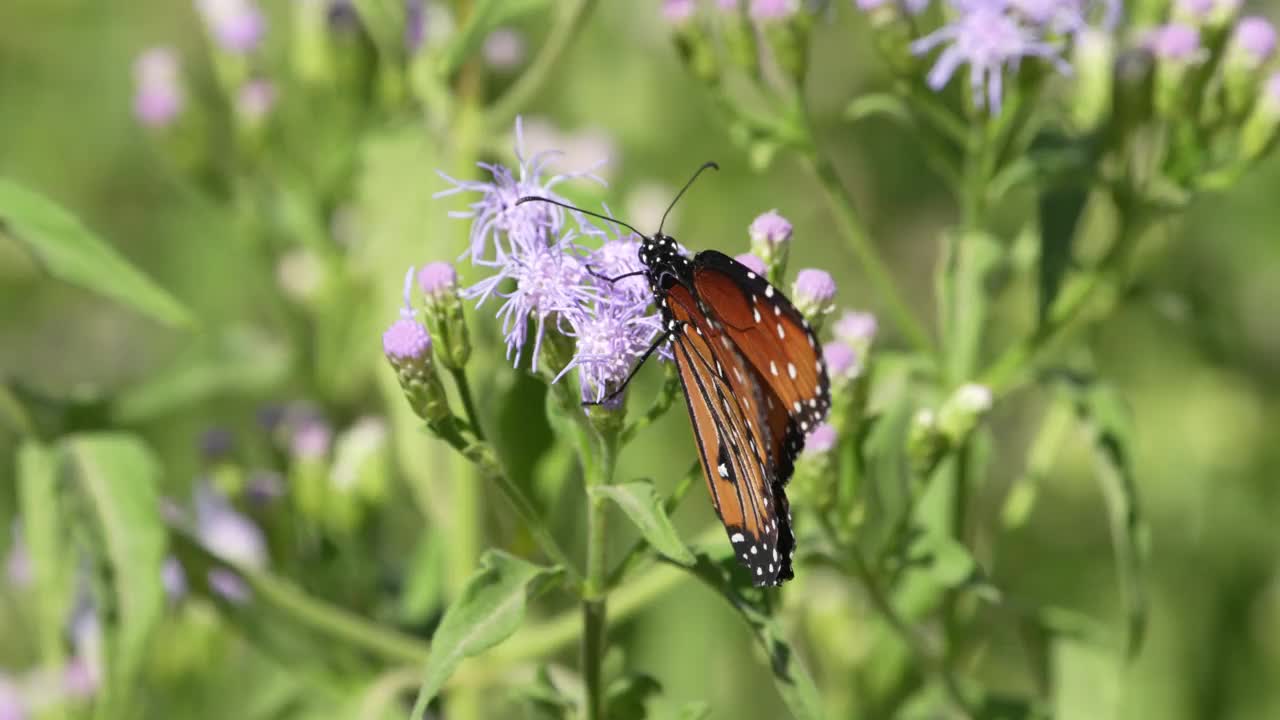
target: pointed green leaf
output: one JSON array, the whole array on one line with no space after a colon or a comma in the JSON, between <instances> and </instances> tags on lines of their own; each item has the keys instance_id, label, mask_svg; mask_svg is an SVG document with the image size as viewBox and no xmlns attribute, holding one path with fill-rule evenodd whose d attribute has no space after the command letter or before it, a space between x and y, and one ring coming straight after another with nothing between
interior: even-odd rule
<instances>
[{"instance_id":1,"label":"pointed green leaf","mask_svg":"<svg viewBox=\"0 0 1280 720\"><path fill-rule=\"evenodd\" d=\"M11 236L28 248L46 272L58 279L112 299L167 325L182 327L193 325L194 321L190 311L170 294L140 272L109 245L85 227L72 215L49 200L8 180L0 179L0 234Z\"/></svg>"},{"instance_id":2,"label":"pointed green leaf","mask_svg":"<svg viewBox=\"0 0 1280 720\"><path fill-rule=\"evenodd\" d=\"M60 472L61 456L57 450L29 439L20 446L17 455L17 486L24 541L31 565L36 603L36 636L42 665L51 669L62 667L65 657L63 642L66 620L73 607L75 591L75 560L69 524L63 504Z\"/></svg>"},{"instance_id":3,"label":"pointed green leaf","mask_svg":"<svg viewBox=\"0 0 1280 720\"><path fill-rule=\"evenodd\" d=\"M692 553L680 538L671 522L651 481L647 480L637 480L631 482L591 487L589 491L593 496L602 496L614 502L626 515L639 530L646 541L665 557L687 567L694 565L696 560Z\"/></svg>"},{"instance_id":4,"label":"pointed green leaf","mask_svg":"<svg viewBox=\"0 0 1280 720\"><path fill-rule=\"evenodd\" d=\"M167 542L158 493L159 466L149 449L137 438L122 433L75 436L67 445L76 467L78 485L86 499L87 510L97 534L96 550L110 570L110 596L99 600L109 604L104 616L114 619L107 633L107 685L105 703L126 716L138 708L131 708L131 694L136 691L152 633L164 611L165 595L161 577Z\"/></svg>"},{"instance_id":5,"label":"pointed green leaf","mask_svg":"<svg viewBox=\"0 0 1280 720\"><path fill-rule=\"evenodd\" d=\"M802 661L785 638L779 625L772 616L762 609L765 590L740 588L732 579L739 570L730 550L727 556L716 559L703 552L696 553L697 564L688 570L727 600L730 604L748 624L757 642L768 657L775 684L781 698L796 720L816 720L823 717L821 700L815 682ZM722 550L729 550L725 544Z\"/></svg>"},{"instance_id":6,"label":"pointed green leaf","mask_svg":"<svg viewBox=\"0 0 1280 720\"><path fill-rule=\"evenodd\" d=\"M480 570L470 579L459 597L446 612L432 640L430 655L425 667L423 681L412 716L421 718L428 705L461 661L498 645L518 629L523 620L528 600L542 584L562 572L559 568L540 567L499 551L488 551L482 556Z\"/></svg>"},{"instance_id":7,"label":"pointed green leaf","mask_svg":"<svg viewBox=\"0 0 1280 720\"><path fill-rule=\"evenodd\" d=\"M1107 504L1118 579L1126 610L1127 650L1131 658L1139 650L1144 638L1147 610L1143 579L1149 542L1148 528L1141 513L1138 492L1129 457L1132 431L1127 407L1114 389L1102 384L1077 379L1065 385L1075 401L1080 418L1092 436L1095 453L1096 476Z\"/></svg>"}]
</instances>

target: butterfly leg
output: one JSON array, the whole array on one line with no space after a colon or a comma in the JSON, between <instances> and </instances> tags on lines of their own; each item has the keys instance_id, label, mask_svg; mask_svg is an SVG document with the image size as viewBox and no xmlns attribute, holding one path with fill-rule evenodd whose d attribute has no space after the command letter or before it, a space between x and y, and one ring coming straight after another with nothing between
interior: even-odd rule
<instances>
[{"instance_id":1,"label":"butterfly leg","mask_svg":"<svg viewBox=\"0 0 1280 720\"><path fill-rule=\"evenodd\" d=\"M644 364L646 360L686 323L680 322L675 324L669 329L663 332L653 344L643 354L619 387L599 401L583 401L583 406L590 406L608 404L615 400L626 388Z\"/></svg>"},{"instance_id":2,"label":"butterfly leg","mask_svg":"<svg viewBox=\"0 0 1280 720\"><path fill-rule=\"evenodd\" d=\"M587 266L587 272L592 276L610 283L611 284L619 280L635 276L645 275L648 271L642 270L625 273L621 275L613 277L606 276L595 271L593 267Z\"/></svg>"}]
</instances>

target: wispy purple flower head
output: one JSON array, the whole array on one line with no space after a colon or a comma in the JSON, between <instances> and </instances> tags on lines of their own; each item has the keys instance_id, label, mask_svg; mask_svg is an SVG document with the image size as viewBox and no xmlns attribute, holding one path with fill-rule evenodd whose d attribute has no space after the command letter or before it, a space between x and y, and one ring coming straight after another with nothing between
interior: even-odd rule
<instances>
[{"instance_id":1,"label":"wispy purple flower head","mask_svg":"<svg viewBox=\"0 0 1280 720\"><path fill-rule=\"evenodd\" d=\"M641 243L633 234L619 234L615 237L604 241L600 248L590 253L588 262L591 269L597 277L596 285L619 301L644 306L650 302L650 290L642 275L632 275L643 271L644 267L639 261L638 254ZM625 275L630 276L613 282L607 282L604 278L620 278Z\"/></svg>"},{"instance_id":2,"label":"wispy purple flower head","mask_svg":"<svg viewBox=\"0 0 1280 720\"><path fill-rule=\"evenodd\" d=\"M835 282L831 275L825 271L818 269L809 268L798 271L793 287L792 300L801 311L807 315L829 312L832 307L837 290Z\"/></svg>"},{"instance_id":3,"label":"wispy purple flower head","mask_svg":"<svg viewBox=\"0 0 1280 720\"><path fill-rule=\"evenodd\" d=\"M420 290L429 298L437 298L451 293L456 289L458 278L456 270L451 263L436 261L423 266L417 275L417 280Z\"/></svg>"},{"instance_id":4,"label":"wispy purple flower head","mask_svg":"<svg viewBox=\"0 0 1280 720\"><path fill-rule=\"evenodd\" d=\"M793 230L792 224L775 209L762 214L755 218L749 227L748 231L754 245L761 245L771 248L776 247L790 240Z\"/></svg>"},{"instance_id":5,"label":"wispy purple flower head","mask_svg":"<svg viewBox=\"0 0 1280 720\"><path fill-rule=\"evenodd\" d=\"M233 53L249 53L258 46L265 32L265 18L260 8L251 0L196 0L196 7L217 43L224 49Z\"/></svg>"},{"instance_id":6,"label":"wispy purple flower head","mask_svg":"<svg viewBox=\"0 0 1280 720\"><path fill-rule=\"evenodd\" d=\"M456 187L436 193L437 198L464 192L478 192L482 196L472 203L469 210L449 212L451 217L472 219L470 238L470 256L473 261L484 259L492 248L500 245L504 235L559 235L564 226L564 212L560 207L547 203L532 202L516 206L517 201L523 196L540 196L564 202L564 198L553 192L555 186L567 179L586 177L600 181L589 171L555 175L543 180L542 176L547 160L558 152L541 152L526 160L524 156L523 122L517 117L515 153L519 168L515 173L502 165L479 163L479 167L489 172L492 178L490 182L459 180L439 173Z\"/></svg>"},{"instance_id":7,"label":"wispy purple flower head","mask_svg":"<svg viewBox=\"0 0 1280 720\"><path fill-rule=\"evenodd\" d=\"M172 123L182 111L185 99L181 78L179 57L176 51L168 47L156 47L145 51L135 60L133 72L135 85L134 112L141 125L152 128L162 128Z\"/></svg>"},{"instance_id":8,"label":"wispy purple flower head","mask_svg":"<svg viewBox=\"0 0 1280 720\"><path fill-rule=\"evenodd\" d=\"M606 299L595 303L589 308L570 314L568 318L571 328L568 334L576 340L576 353L557 379L576 367L579 371L582 399L600 402L626 379L637 361L650 346L662 327L658 315L646 315L644 306L633 303L610 302Z\"/></svg>"},{"instance_id":9,"label":"wispy purple flower head","mask_svg":"<svg viewBox=\"0 0 1280 720\"><path fill-rule=\"evenodd\" d=\"M992 114L999 113L1003 92L1003 74L1006 68L1015 69L1022 60L1028 58L1041 58L1053 64L1063 73L1070 72L1069 65L1059 57L1061 48L1045 39L1050 28L1043 27L1016 12L1010 0L950 0L958 15L953 22L914 42L911 47L915 54L924 54L945 45L927 76L929 86L938 91L947 84L961 65L969 65L970 89L976 106L985 108Z\"/></svg>"},{"instance_id":10,"label":"wispy purple flower head","mask_svg":"<svg viewBox=\"0 0 1280 720\"><path fill-rule=\"evenodd\" d=\"M495 274L463 290L462 297L478 299L477 307L496 294L505 300L496 315L502 320L508 355L518 367L528 338L528 326L531 320L535 324L531 368L536 371L548 321L557 322L563 315L577 310L598 296L571 232L561 237L549 237L543 228L518 226L507 232L505 245L499 240L496 260L472 260L478 266L494 268ZM499 289L506 280L514 280L515 288L508 292Z\"/></svg>"},{"instance_id":11,"label":"wispy purple flower head","mask_svg":"<svg viewBox=\"0 0 1280 720\"><path fill-rule=\"evenodd\" d=\"M817 455L824 454L833 449L838 441L838 435L834 426L829 423L824 422L815 427L806 437L804 453L808 455Z\"/></svg>"},{"instance_id":12,"label":"wispy purple flower head","mask_svg":"<svg viewBox=\"0 0 1280 720\"><path fill-rule=\"evenodd\" d=\"M857 352L850 345L838 340L824 344L822 349L823 357L830 377L835 380L847 380L856 377L861 373L862 368Z\"/></svg>"},{"instance_id":13,"label":"wispy purple flower head","mask_svg":"<svg viewBox=\"0 0 1280 720\"><path fill-rule=\"evenodd\" d=\"M1267 19L1257 16L1250 16L1241 19L1234 30L1232 42L1250 61L1259 65L1266 62L1270 58L1276 47L1277 37L1275 27Z\"/></svg>"}]
</instances>

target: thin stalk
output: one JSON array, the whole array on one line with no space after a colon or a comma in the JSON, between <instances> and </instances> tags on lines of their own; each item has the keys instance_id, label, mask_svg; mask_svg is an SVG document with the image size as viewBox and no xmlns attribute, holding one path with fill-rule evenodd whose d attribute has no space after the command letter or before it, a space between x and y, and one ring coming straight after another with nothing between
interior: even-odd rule
<instances>
[{"instance_id":1,"label":"thin stalk","mask_svg":"<svg viewBox=\"0 0 1280 720\"><path fill-rule=\"evenodd\" d=\"M591 492L594 488L612 483L619 449L619 429L605 428L597 432L599 454L590 462L584 457L585 480L587 491L588 529L586 575L582 596L582 616L581 669L584 686L585 716L587 720L601 720L604 716L604 692L602 672L607 628L607 573L606 560L607 538L607 502L604 496Z\"/></svg>"},{"instance_id":2,"label":"thin stalk","mask_svg":"<svg viewBox=\"0 0 1280 720\"><path fill-rule=\"evenodd\" d=\"M528 67L503 95L494 102L488 113L488 126L496 132L505 131L513 119L541 90L549 75L596 4L596 0L569 0L558 15L544 44Z\"/></svg>"},{"instance_id":3,"label":"thin stalk","mask_svg":"<svg viewBox=\"0 0 1280 720\"><path fill-rule=\"evenodd\" d=\"M927 331L905 301L885 261L881 258L833 165L821 152L816 150L805 158L806 164L822 188L848 246L857 258L877 294L886 304L888 313L897 327L917 351L933 355L933 344Z\"/></svg>"},{"instance_id":4,"label":"thin stalk","mask_svg":"<svg viewBox=\"0 0 1280 720\"><path fill-rule=\"evenodd\" d=\"M483 442L487 440L481 424L480 417L469 384L464 368L450 368L450 372L453 378L471 429L478 439Z\"/></svg>"}]
</instances>

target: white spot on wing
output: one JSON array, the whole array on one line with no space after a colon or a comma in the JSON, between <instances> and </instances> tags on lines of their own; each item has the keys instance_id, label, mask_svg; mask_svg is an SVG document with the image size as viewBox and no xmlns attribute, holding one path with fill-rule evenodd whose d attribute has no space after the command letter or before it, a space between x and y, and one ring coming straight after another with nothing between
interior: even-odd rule
<instances>
[{"instance_id":1,"label":"white spot on wing","mask_svg":"<svg viewBox=\"0 0 1280 720\"><path fill-rule=\"evenodd\" d=\"M742 533L734 533L730 538L732 543L739 543L744 541L745 537ZM754 546L753 551L754 553Z\"/></svg>"}]
</instances>

